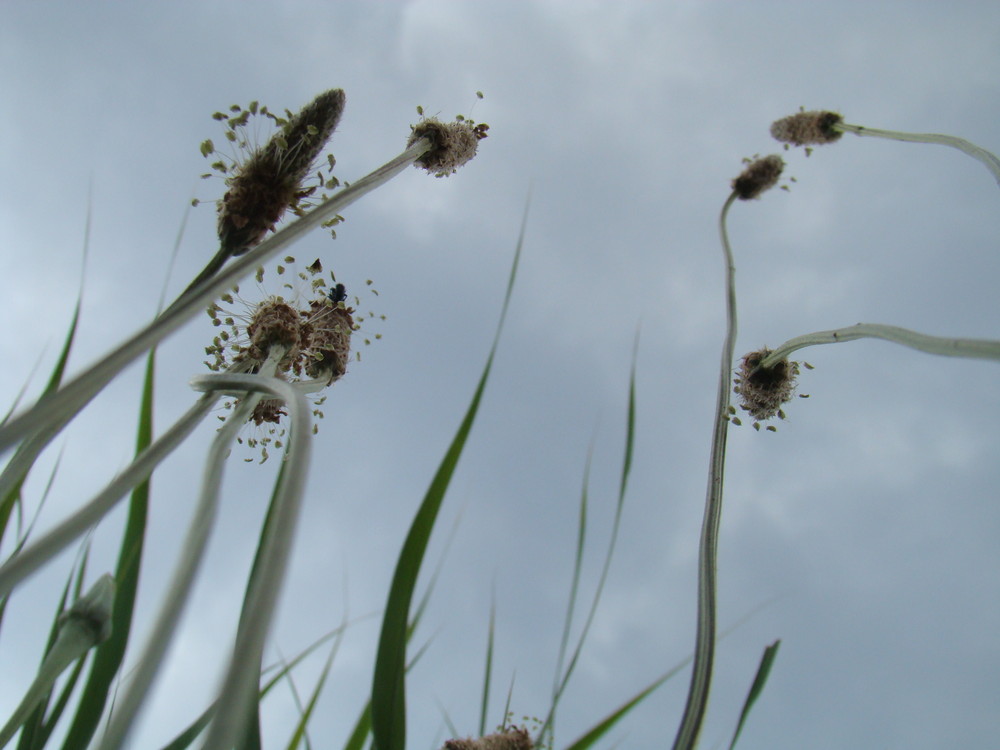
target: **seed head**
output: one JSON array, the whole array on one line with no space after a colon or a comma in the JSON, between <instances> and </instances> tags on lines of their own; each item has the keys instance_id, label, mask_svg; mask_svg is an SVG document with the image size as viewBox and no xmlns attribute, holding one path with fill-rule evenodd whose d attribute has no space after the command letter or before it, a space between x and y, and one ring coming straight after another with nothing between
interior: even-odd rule
<instances>
[{"instance_id":1,"label":"seed head","mask_svg":"<svg viewBox=\"0 0 1000 750\"><path fill-rule=\"evenodd\" d=\"M503 732L489 735L476 739L454 739L446 741L442 750L530 750L534 747L531 739L526 729L518 727L512 727Z\"/></svg>"},{"instance_id":2,"label":"seed head","mask_svg":"<svg viewBox=\"0 0 1000 750\"><path fill-rule=\"evenodd\" d=\"M260 304L255 311L247 328L247 334L250 340L250 346L247 351L247 356L258 363L266 359L271 348L282 347L286 352L282 362L294 362L299 356L302 339L299 311L280 298L271 298Z\"/></svg>"},{"instance_id":3,"label":"seed head","mask_svg":"<svg viewBox=\"0 0 1000 750\"><path fill-rule=\"evenodd\" d=\"M218 233L222 249L234 256L242 254L261 241L280 219L286 210L306 194L303 183L336 127L344 108L345 96L342 90L334 89L321 94L294 116L261 148L255 150L227 181L227 191L218 205Z\"/></svg>"},{"instance_id":4,"label":"seed head","mask_svg":"<svg viewBox=\"0 0 1000 750\"><path fill-rule=\"evenodd\" d=\"M741 200L749 200L757 198L764 192L776 185L784 167L784 161L777 155L770 155L749 162L743 171L732 183L732 189Z\"/></svg>"},{"instance_id":5,"label":"seed head","mask_svg":"<svg viewBox=\"0 0 1000 750\"><path fill-rule=\"evenodd\" d=\"M444 177L455 173L458 168L473 158L476 154L479 140L485 138L488 125L483 124L475 125L464 119L445 124L434 118L423 120L415 126L411 126L412 133L407 143L407 148L421 138L426 138L432 143L432 148L418 159L414 164L439 177Z\"/></svg>"},{"instance_id":6,"label":"seed head","mask_svg":"<svg viewBox=\"0 0 1000 750\"><path fill-rule=\"evenodd\" d=\"M309 348L312 359L306 365L305 369L308 376L315 379L327 379L331 384L345 374L350 355L351 335L355 327L352 315L353 310L347 307L341 302L335 303L329 296L310 302L310 313L308 317Z\"/></svg>"},{"instance_id":7,"label":"seed head","mask_svg":"<svg viewBox=\"0 0 1000 750\"><path fill-rule=\"evenodd\" d=\"M797 146L803 146L832 143L840 138L843 133L834 127L843 121L842 115L831 111L804 111L775 121L771 126L770 131L772 136L779 141Z\"/></svg>"},{"instance_id":8,"label":"seed head","mask_svg":"<svg viewBox=\"0 0 1000 750\"><path fill-rule=\"evenodd\" d=\"M740 407L757 420L766 420L775 416L784 417L780 407L792 398L799 369L798 362L782 360L770 368L759 367L760 363L771 351L765 348L744 356L738 373L734 380L734 392L740 396Z\"/></svg>"}]
</instances>

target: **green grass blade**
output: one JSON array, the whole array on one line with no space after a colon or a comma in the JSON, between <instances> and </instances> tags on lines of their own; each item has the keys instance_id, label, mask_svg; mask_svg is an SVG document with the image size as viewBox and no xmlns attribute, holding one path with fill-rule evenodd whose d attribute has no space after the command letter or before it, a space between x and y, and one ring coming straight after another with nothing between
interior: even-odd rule
<instances>
[{"instance_id":1,"label":"green grass blade","mask_svg":"<svg viewBox=\"0 0 1000 750\"><path fill-rule=\"evenodd\" d=\"M479 728L479 736L484 736L488 710L494 646L495 622L496 609L495 604L495 588L491 593L491 604L488 628L488 634L481 705Z\"/></svg>"},{"instance_id":2,"label":"green grass blade","mask_svg":"<svg viewBox=\"0 0 1000 750\"><path fill-rule=\"evenodd\" d=\"M28 750L45 744L39 744L34 741L35 734L41 730L48 702L42 701L26 722L20 736L18 744L18 750ZM74 575L71 570L59 599L50 629L44 652L46 656L54 645L58 631L58 617L66 608L66 603L70 595L70 590L74 585ZM85 546L76 574L74 598L78 597L82 588L82 584L85 573L88 551Z\"/></svg>"},{"instance_id":3,"label":"green grass blade","mask_svg":"<svg viewBox=\"0 0 1000 750\"><path fill-rule=\"evenodd\" d=\"M342 639L338 638L332 646L319 678L292 737L286 750L297 750L305 735L308 722L315 708L316 704L324 686Z\"/></svg>"},{"instance_id":4,"label":"green grass blade","mask_svg":"<svg viewBox=\"0 0 1000 750\"><path fill-rule=\"evenodd\" d=\"M599 579L587 617L565 673L561 677L548 714L538 735L540 741L552 738L554 717L560 699L568 683L577 663L597 610L607 579L616 546L633 459L636 413L636 367L638 348L638 333L634 342L629 382L629 392L627 410L625 448L623 458L619 489L611 532L607 550ZM585 523L582 515L581 524ZM583 533L581 529L581 545Z\"/></svg>"},{"instance_id":5,"label":"green grass blade","mask_svg":"<svg viewBox=\"0 0 1000 750\"><path fill-rule=\"evenodd\" d=\"M20 501L22 485L35 461L50 440L39 442L31 440L20 446L0 476L0 542L3 539L12 510ZM78 327L82 298L82 289L61 351L41 398L57 390L64 374Z\"/></svg>"},{"instance_id":6,"label":"green grass blade","mask_svg":"<svg viewBox=\"0 0 1000 750\"><path fill-rule=\"evenodd\" d=\"M758 669L744 704L737 727L730 745L730 750L734 748L742 730L745 721L752 707L763 690L780 645L780 639L766 647L762 655Z\"/></svg>"},{"instance_id":7,"label":"green grass blade","mask_svg":"<svg viewBox=\"0 0 1000 750\"><path fill-rule=\"evenodd\" d=\"M87 747L102 716L113 682L122 662L130 634L144 542L149 498L149 478L133 489L130 500L129 510L115 574L117 589L112 619L112 633L110 638L97 648L92 666L73 720L63 745L64 750L76 750ZM155 353L153 348L147 357L136 442L136 454L141 453L152 442Z\"/></svg>"},{"instance_id":8,"label":"green grass blade","mask_svg":"<svg viewBox=\"0 0 1000 750\"><path fill-rule=\"evenodd\" d=\"M667 672L627 701L566 748L564 750L586 750L591 747L636 706L644 700L665 682L686 667L692 659L688 658Z\"/></svg>"},{"instance_id":9,"label":"green grass blade","mask_svg":"<svg viewBox=\"0 0 1000 750\"><path fill-rule=\"evenodd\" d=\"M400 554L391 585L382 626L373 679L371 706L372 729L377 750L405 750L405 656L410 605L423 558L443 499L474 422L489 375L510 300L524 238L527 216L526 208L497 331L482 374L467 412L432 481L414 519Z\"/></svg>"}]
</instances>

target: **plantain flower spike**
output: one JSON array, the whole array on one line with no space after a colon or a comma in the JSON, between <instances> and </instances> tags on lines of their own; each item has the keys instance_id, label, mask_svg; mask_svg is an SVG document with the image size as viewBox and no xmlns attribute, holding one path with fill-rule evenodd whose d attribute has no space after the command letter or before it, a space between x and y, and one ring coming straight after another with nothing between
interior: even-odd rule
<instances>
[{"instance_id":1,"label":"plantain flower spike","mask_svg":"<svg viewBox=\"0 0 1000 750\"><path fill-rule=\"evenodd\" d=\"M412 128L412 132L407 144L408 148L423 137L431 142L431 149L416 160L414 166L422 168L438 177L444 177L455 173L459 167L472 159L476 154L479 141L487 137L488 124L483 123L476 125L465 119L460 119L450 123L443 123L434 118L426 118Z\"/></svg>"},{"instance_id":2,"label":"plantain flower spike","mask_svg":"<svg viewBox=\"0 0 1000 750\"><path fill-rule=\"evenodd\" d=\"M770 352L768 348L749 353L743 357L739 371L735 378L734 392L740 396L740 407L757 420L766 420L775 416L785 418L780 406L792 399L799 370L798 362L782 360L770 368L764 368L759 365ZM754 425L759 429L759 424Z\"/></svg>"},{"instance_id":3,"label":"plantain flower spike","mask_svg":"<svg viewBox=\"0 0 1000 750\"><path fill-rule=\"evenodd\" d=\"M476 739L454 739L446 741L442 750L531 750L534 746L526 729L517 727L510 727L506 731L489 735Z\"/></svg>"},{"instance_id":4,"label":"plantain flower spike","mask_svg":"<svg viewBox=\"0 0 1000 750\"><path fill-rule=\"evenodd\" d=\"M749 162L743 171L732 183L732 188L738 198L742 200L749 200L758 198L762 193L776 185L784 167L784 161L777 155L770 155Z\"/></svg>"},{"instance_id":5,"label":"plantain flower spike","mask_svg":"<svg viewBox=\"0 0 1000 750\"><path fill-rule=\"evenodd\" d=\"M227 181L227 191L218 205L218 233L220 241L220 252L230 256L240 255L259 243L281 218L285 211L302 197L303 183L339 122L345 103L345 95L342 89L332 89L321 94L288 121L263 147L255 151Z\"/></svg>"},{"instance_id":6,"label":"plantain flower spike","mask_svg":"<svg viewBox=\"0 0 1000 750\"><path fill-rule=\"evenodd\" d=\"M803 111L796 114L777 120L771 125L770 132L775 139L784 143L796 146L805 146L825 144L836 142L844 133L836 127L844 121L842 115L831 111Z\"/></svg>"}]
</instances>

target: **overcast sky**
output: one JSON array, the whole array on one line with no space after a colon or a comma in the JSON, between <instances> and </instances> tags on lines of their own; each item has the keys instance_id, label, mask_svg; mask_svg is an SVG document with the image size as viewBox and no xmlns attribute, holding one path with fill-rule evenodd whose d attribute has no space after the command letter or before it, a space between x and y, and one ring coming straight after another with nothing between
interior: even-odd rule
<instances>
[{"instance_id":1,"label":"overcast sky","mask_svg":"<svg viewBox=\"0 0 1000 750\"><path fill-rule=\"evenodd\" d=\"M379 612L408 525L473 393L495 329L526 200L531 204L520 271L484 404L444 507L425 570L441 560L450 528L458 526L417 642L432 645L408 679L410 747L440 747L447 715L462 733L475 733L491 595L497 609L491 724L499 722L508 687L516 716L545 714L570 579L579 497L588 450L594 450L584 600L596 583L620 473L631 350L638 329L636 460L606 594L556 728L561 747L690 653L694 643L697 550L724 324L723 266L717 216L745 156L781 152L796 183L731 211L740 319L738 354L812 331L874 321L946 336L996 338L1000 189L985 168L952 149L847 137L806 157L769 139L769 124L801 107L835 109L856 125L959 135L994 151L1000 148L1000 4L989 2L770 3L674 2L91 3L6 1L0 30L3 144L0 150L0 295L7 311L0 383L7 404L30 377L36 394L57 353L84 273L83 318L70 369L79 370L153 316L188 204L195 197L168 289L176 294L214 253L217 180L203 181L199 143L222 134L211 113L235 103L297 109L326 88L343 87L348 105L332 144L339 178L353 181L401 151L419 106L446 119L461 111L491 125L476 159L447 180L411 170L347 210L336 241L317 231L291 250L305 264L319 256L353 294L372 279L381 296L363 295L363 307L388 317L368 330L383 335L329 392L295 556L268 659L296 652L342 621ZM720 550L720 627L757 613L720 644L703 747L727 744L764 645L783 639L772 677L741 738L741 748L982 748L996 743L1000 645L997 364L932 357L887 343L862 341L803 352L811 365L777 433L731 429ZM209 704L224 660L277 462L244 463L238 450L228 466L222 514L192 605L132 746L159 748ZM129 462L142 372L133 366L63 435L32 477L26 496L35 503L59 451L63 459L38 528L54 524ZM213 420L155 475L133 655L144 641L190 514ZM34 672L51 612L74 555L69 554L35 577L11 600L0 641L0 716L12 711ZM314 747L339 747L366 699L380 619L370 616L349 629L311 731ZM160 348L156 424L163 430L196 398L188 386L214 333L207 318L193 321ZM604 747L661 748L673 741L689 681L684 671L612 731ZM265 703L265 744L282 747L296 719L287 689ZM123 516L119 511L95 535L92 578L113 567ZM307 693L322 662L304 667L297 685ZM88 201L91 205L90 256L81 272Z\"/></svg>"}]
</instances>

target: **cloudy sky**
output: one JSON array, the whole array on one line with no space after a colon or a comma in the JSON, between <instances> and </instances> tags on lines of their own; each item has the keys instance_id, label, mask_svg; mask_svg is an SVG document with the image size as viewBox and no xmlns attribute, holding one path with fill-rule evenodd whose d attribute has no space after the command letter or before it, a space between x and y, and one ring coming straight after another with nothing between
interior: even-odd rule
<instances>
[{"instance_id":1,"label":"cloudy sky","mask_svg":"<svg viewBox=\"0 0 1000 750\"><path fill-rule=\"evenodd\" d=\"M594 448L585 599L596 583L613 512L622 453L631 351L637 330L637 444L619 543L602 604L557 725L557 745L564 745L690 653L694 642L697 549L724 322L723 269L716 217L744 157L782 151L767 135L770 122L804 107L835 109L857 125L959 135L994 151L1000 148L1000 5L988 2L775 3L671 2L89 3L7 1L0 36L3 142L0 152L0 291L7 317L0 384L7 404L29 377L36 393L59 348L84 273L83 318L71 368L81 369L152 316L163 285L176 294L212 255L218 181L203 181L199 143L222 135L211 114L234 103L296 109L327 88L343 87L348 105L332 144L340 178L353 181L401 151L418 106L445 119L462 111L492 126L475 160L448 180L411 170L350 208L336 241L316 232L291 251L306 264L319 256L354 293L375 281L361 305L387 317L367 330L383 335L328 395L292 570L268 656L292 655L347 618L353 619L311 731L315 748L343 743L369 687L378 619L404 532L471 397L494 333L525 204L531 196L524 255L483 408L447 499L428 560L444 565L418 641L432 644L409 679L410 747L432 749L448 737L445 716L463 733L475 733L491 597L497 603L492 722L499 722L509 684L516 716L545 714L565 610L585 463ZM880 341L808 350L800 393L777 433L731 430L720 551L720 627L751 617L721 643L703 746L726 746L764 645L783 639L772 677L741 738L742 748L983 747L996 742L1000 614L996 363L939 359ZM875 321L945 336L996 338L1000 190L985 168L954 150L849 137L806 156L784 153L794 185L731 211L740 318L739 353L817 330ZM158 748L206 706L219 677L277 462L246 463L233 454L213 546L167 668L134 738L134 747ZM133 366L63 435L28 484L34 503L59 452L63 459L38 528L50 526L97 490L130 460L141 371ZM208 424L156 474L133 657L156 610L192 508L212 424ZM0 642L0 715L9 714L34 672L47 623L74 556L69 554L33 578L11 601ZM159 357L156 421L163 430L196 398L186 382L200 372L212 325L198 318L163 345ZM659 748L672 742L688 685L682 672L611 733L606 747ZM295 706L285 689L265 705L266 746L281 747L294 726ZM123 515L117 512L95 533L93 576L113 567ZM307 693L321 665L319 658L300 671L297 685ZM172 248L194 196L173 273L167 277ZM88 202L91 206L90 255L82 270Z\"/></svg>"}]
</instances>

